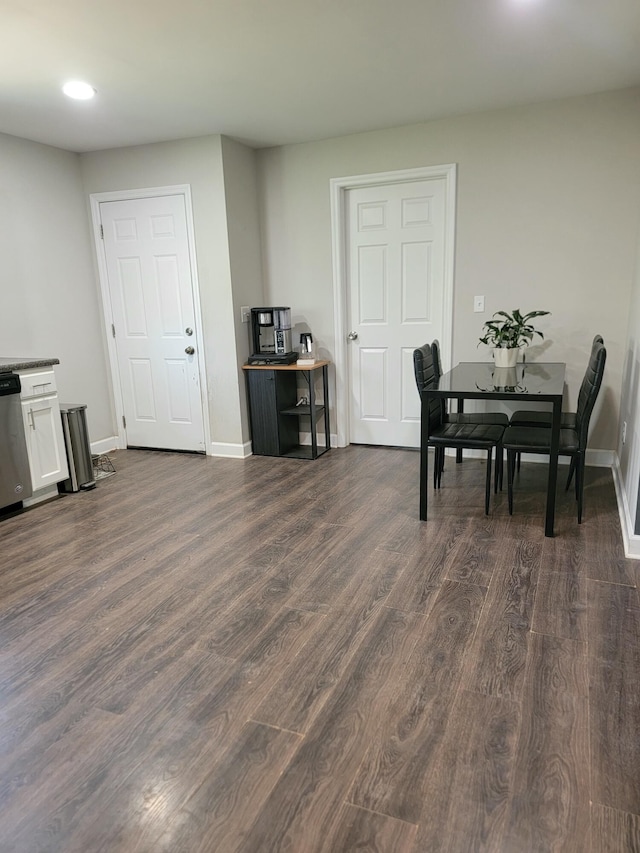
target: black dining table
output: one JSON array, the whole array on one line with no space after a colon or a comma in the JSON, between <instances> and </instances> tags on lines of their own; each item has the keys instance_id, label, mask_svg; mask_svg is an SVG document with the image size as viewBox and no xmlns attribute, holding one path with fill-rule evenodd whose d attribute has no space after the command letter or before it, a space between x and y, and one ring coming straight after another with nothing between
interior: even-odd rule
<instances>
[{"instance_id":1,"label":"black dining table","mask_svg":"<svg viewBox=\"0 0 640 853\"><path fill-rule=\"evenodd\" d=\"M566 365L562 363L548 363L542 362L520 363L514 368L496 368L493 363L462 362L441 376L437 387L425 388L421 394L420 489L420 520L427 520L428 468L428 458L429 400L433 398L457 399L459 411L463 411L465 400L499 400L517 404L532 401L551 404L552 410L551 436L548 473L545 524L545 536L552 537L554 533L555 503L561 417Z\"/></svg>"}]
</instances>

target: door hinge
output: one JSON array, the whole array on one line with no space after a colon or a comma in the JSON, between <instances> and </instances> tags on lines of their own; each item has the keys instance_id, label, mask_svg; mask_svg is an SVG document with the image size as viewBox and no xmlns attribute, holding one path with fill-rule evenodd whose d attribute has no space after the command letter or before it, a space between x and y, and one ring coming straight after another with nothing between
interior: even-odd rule
<instances>
[{"instance_id":1,"label":"door hinge","mask_svg":"<svg viewBox=\"0 0 640 853\"><path fill-rule=\"evenodd\" d=\"M126 419L124 415L122 417L123 426L126 430Z\"/></svg>"},{"instance_id":2,"label":"door hinge","mask_svg":"<svg viewBox=\"0 0 640 853\"><path fill-rule=\"evenodd\" d=\"M103 239L104 239L104 233L103 226L104 225L100 224L100 238Z\"/></svg>"},{"instance_id":3,"label":"door hinge","mask_svg":"<svg viewBox=\"0 0 640 853\"><path fill-rule=\"evenodd\" d=\"M115 326L112 322L111 326L112 334L113 338L117 337L116 336Z\"/></svg>"}]
</instances>

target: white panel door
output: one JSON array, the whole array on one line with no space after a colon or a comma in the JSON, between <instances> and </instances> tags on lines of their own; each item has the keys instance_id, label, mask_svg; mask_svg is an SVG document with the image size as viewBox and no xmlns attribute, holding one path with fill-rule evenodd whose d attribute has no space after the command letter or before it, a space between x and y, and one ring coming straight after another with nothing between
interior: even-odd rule
<instances>
[{"instance_id":1,"label":"white panel door","mask_svg":"<svg viewBox=\"0 0 640 853\"><path fill-rule=\"evenodd\" d=\"M205 452L204 431L192 283L184 195L170 195L101 203L100 208L109 288L115 334L118 366L126 425L127 445L143 447Z\"/></svg>"},{"instance_id":2,"label":"white panel door","mask_svg":"<svg viewBox=\"0 0 640 853\"><path fill-rule=\"evenodd\" d=\"M348 304L349 325L350 437L352 443L419 447L420 402L413 373L413 350L426 342L443 338L444 315L445 178L350 189L346 192Z\"/></svg>"}]
</instances>

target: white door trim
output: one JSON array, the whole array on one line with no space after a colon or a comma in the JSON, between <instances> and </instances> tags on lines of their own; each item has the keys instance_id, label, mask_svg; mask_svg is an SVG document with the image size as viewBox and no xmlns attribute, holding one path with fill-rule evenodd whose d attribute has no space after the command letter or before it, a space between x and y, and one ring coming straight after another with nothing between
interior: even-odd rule
<instances>
[{"instance_id":1,"label":"white door trim","mask_svg":"<svg viewBox=\"0 0 640 853\"><path fill-rule=\"evenodd\" d=\"M330 179L331 224L333 276L335 349L334 354L336 381L336 402L337 446L344 447L349 443L349 376L346 338L348 331L346 324L348 316L347 303L348 298L345 237L346 223L345 194L348 189L440 178L445 179L445 231L443 312L444 320L441 348L443 364L448 368L451 364L455 239L456 164L435 166Z\"/></svg>"},{"instance_id":2,"label":"white door trim","mask_svg":"<svg viewBox=\"0 0 640 853\"><path fill-rule=\"evenodd\" d=\"M109 368L113 392L113 400L117 423L119 448L126 448L126 431L123 424L124 410L115 341L112 332L112 311L108 281L106 255L101 234L100 203L122 201L162 196L179 195L184 196L188 246L191 270L192 293L194 306L196 334L199 345L197 351L204 433L205 452L210 456L212 451L207 395L208 387L204 354L204 338L202 322L200 296L196 257L190 184L116 191L89 194L102 304L105 334L109 359Z\"/></svg>"}]
</instances>

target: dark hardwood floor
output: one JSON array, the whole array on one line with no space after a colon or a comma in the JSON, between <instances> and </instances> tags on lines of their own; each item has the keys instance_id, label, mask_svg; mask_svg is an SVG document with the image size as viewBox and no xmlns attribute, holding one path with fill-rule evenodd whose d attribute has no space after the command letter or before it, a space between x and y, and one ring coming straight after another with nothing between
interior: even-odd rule
<instances>
[{"instance_id":1,"label":"dark hardwood floor","mask_svg":"<svg viewBox=\"0 0 640 853\"><path fill-rule=\"evenodd\" d=\"M545 466L523 463L511 519L503 493L493 500L491 516L483 516L483 462L447 460L442 490L429 493L429 522L418 521L418 453L353 446L310 461L256 457L243 461L131 450L111 454L117 473L90 492L66 496L0 521L0 852L155 853L303 853L355 851L386 853L565 851L604 853L640 850L640 607L637 564L624 558L611 472L588 469L584 523L578 527L572 493L559 492L556 538L543 537Z\"/></svg>"}]
</instances>

